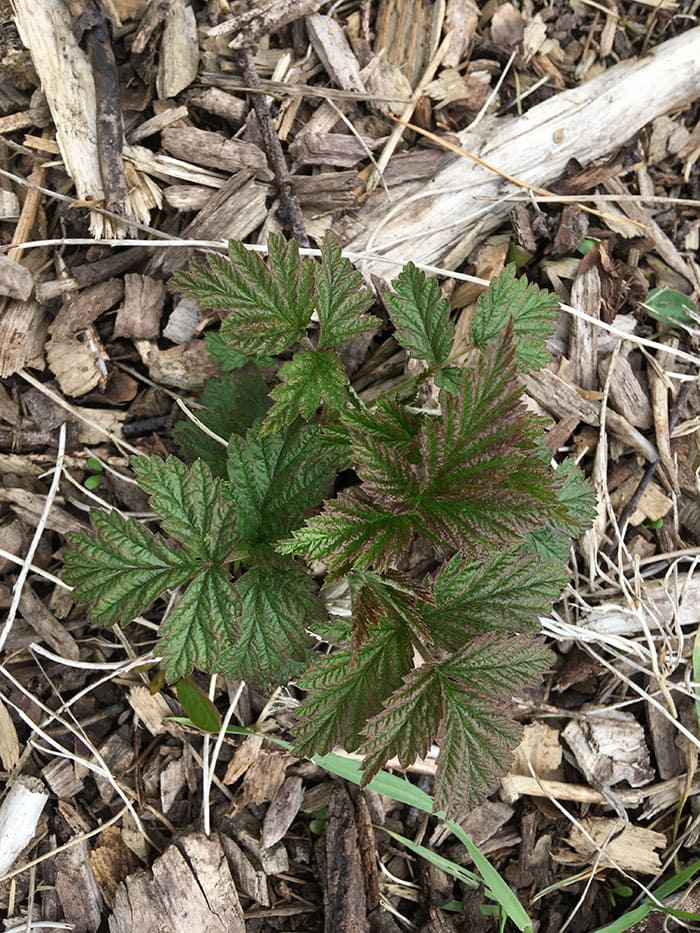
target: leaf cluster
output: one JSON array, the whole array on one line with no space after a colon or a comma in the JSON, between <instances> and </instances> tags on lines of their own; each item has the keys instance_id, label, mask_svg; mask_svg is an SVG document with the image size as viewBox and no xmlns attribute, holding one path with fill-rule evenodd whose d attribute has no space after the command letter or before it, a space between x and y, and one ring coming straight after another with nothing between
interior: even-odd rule
<instances>
[{"instance_id":1,"label":"leaf cluster","mask_svg":"<svg viewBox=\"0 0 700 933\"><path fill-rule=\"evenodd\" d=\"M325 239L320 262L301 257L295 244L271 236L267 263L238 243L230 243L228 259L217 256L174 277L175 288L224 313L220 334L208 342L226 374L206 387L198 418L208 431L185 421L174 432L185 459L137 458L133 466L161 527L154 532L116 512L93 514L93 530L71 536L65 575L96 622L125 623L171 593L157 645L168 680L183 680L195 669L220 672L264 685L296 681L305 692L295 734L299 754L324 754L339 744L363 754L366 782L391 757L406 765L440 742L435 804L451 813L464 813L486 794L506 764L519 732L508 711L511 692L538 678L550 658L535 636L539 618L561 592L569 541L591 520L591 492L570 464L552 473L542 447L543 424L523 406L519 370L543 363L556 300L505 271L480 301L471 332L474 349L470 367L460 368L452 359L454 328L439 285L411 263L400 273L385 301L394 338L424 368L398 391L367 406L353 391L338 348L380 326L368 312L373 299L332 238ZM330 618L317 591L316 578L347 580L351 616ZM423 410L417 403L422 384L431 379L441 388L439 411ZM416 544L433 559L417 577L410 556ZM274 384L268 387L259 370L281 353ZM351 467L350 482L334 491L335 476ZM319 640L333 650L313 653Z\"/></svg>"}]
</instances>

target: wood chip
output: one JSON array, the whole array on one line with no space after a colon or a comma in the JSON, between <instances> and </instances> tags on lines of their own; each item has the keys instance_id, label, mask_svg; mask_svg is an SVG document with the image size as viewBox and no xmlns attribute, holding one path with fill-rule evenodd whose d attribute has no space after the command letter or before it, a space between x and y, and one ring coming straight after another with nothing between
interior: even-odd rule
<instances>
[{"instance_id":1,"label":"wood chip","mask_svg":"<svg viewBox=\"0 0 700 933\"><path fill-rule=\"evenodd\" d=\"M642 827L631 825L620 831L621 825L619 820L600 818L584 818L581 822L583 831L574 827L566 841L587 864L594 858L598 865L609 867L615 866L620 869L643 874L652 874L661 870L661 860L657 849L664 850L667 844L665 835ZM598 861L598 853L601 848L605 850L602 858ZM593 844L589 841L589 837L593 839Z\"/></svg>"},{"instance_id":2,"label":"wood chip","mask_svg":"<svg viewBox=\"0 0 700 933\"><path fill-rule=\"evenodd\" d=\"M598 340L599 328L593 324L578 317L573 317L570 324L569 358L573 382L584 389L598 388L597 364L598 360ZM574 281L571 293L571 304L595 319L599 319L602 301L600 277L596 265L590 265L587 270L579 274Z\"/></svg>"},{"instance_id":3,"label":"wood chip","mask_svg":"<svg viewBox=\"0 0 700 933\"><path fill-rule=\"evenodd\" d=\"M643 786L653 780L654 772L650 765L650 756L645 740L644 729L632 714L617 709L599 713L588 713L583 720L571 720L561 734L574 754L578 765L593 787L610 787L625 780L633 787Z\"/></svg>"},{"instance_id":4,"label":"wood chip","mask_svg":"<svg viewBox=\"0 0 700 933\"><path fill-rule=\"evenodd\" d=\"M26 367L44 369L44 346L49 323L49 318L44 308L37 301L10 301L0 315L0 378L5 378Z\"/></svg>"},{"instance_id":5,"label":"wood chip","mask_svg":"<svg viewBox=\"0 0 700 933\"><path fill-rule=\"evenodd\" d=\"M156 80L156 90L161 99L173 98L192 83L196 77L199 64L199 48L195 15L192 7L183 0L171 0L165 20L165 26L161 42L158 72Z\"/></svg>"},{"instance_id":6,"label":"wood chip","mask_svg":"<svg viewBox=\"0 0 700 933\"><path fill-rule=\"evenodd\" d=\"M336 785L331 796L324 834L320 843L318 852L321 883L324 895L325 929L328 933L362 933L367 930L365 889L353 805L347 790L341 785Z\"/></svg>"},{"instance_id":7,"label":"wood chip","mask_svg":"<svg viewBox=\"0 0 700 933\"><path fill-rule=\"evenodd\" d=\"M102 896L89 860L87 841L83 840L56 854L56 888L66 921L71 924L74 933L96 933L101 924L103 905Z\"/></svg>"},{"instance_id":8,"label":"wood chip","mask_svg":"<svg viewBox=\"0 0 700 933\"><path fill-rule=\"evenodd\" d=\"M227 138L219 133L202 130L192 127L166 128L161 135L162 147L175 157L232 174L244 169L252 170L261 180L271 180L273 176L268 166L265 154L258 146L253 143Z\"/></svg>"},{"instance_id":9,"label":"wood chip","mask_svg":"<svg viewBox=\"0 0 700 933\"><path fill-rule=\"evenodd\" d=\"M0 763L6 772L10 772L17 766L20 756L19 742L15 726L9 713L0 696Z\"/></svg>"},{"instance_id":10,"label":"wood chip","mask_svg":"<svg viewBox=\"0 0 700 933\"><path fill-rule=\"evenodd\" d=\"M89 853L90 862L95 878L108 909L113 907L117 887L136 869L138 862L132 850L125 844L121 827L112 825L105 828L98 838L98 844Z\"/></svg>"},{"instance_id":11,"label":"wood chip","mask_svg":"<svg viewBox=\"0 0 700 933\"><path fill-rule=\"evenodd\" d=\"M159 336L160 320L165 302L166 290L163 282L152 277L136 274L125 274L124 279L124 300L117 313L113 334L113 338L126 337L133 339L150 339Z\"/></svg>"},{"instance_id":12,"label":"wood chip","mask_svg":"<svg viewBox=\"0 0 700 933\"><path fill-rule=\"evenodd\" d=\"M198 339L162 351L155 343L144 341L137 341L137 347L144 363L148 366L151 379L157 383L194 392L201 391L208 380L220 374L219 366L213 362L207 351L205 343L202 339Z\"/></svg>"},{"instance_id":13,"label":"wood chip","mask_svg":"<svg viewBox=\"0 0 700 933\"><path fill-rule=\"evenodd\" d=\"M306 18L306 26L311 43L324 66L327 73L339 88L349 91L354 91L365 94L366 90L361 77L359 64L338 21L332 17L314 13Z\"/></svg>"},{"instance_id":14,"label":"wood chip","mask_svg":"<svg viewBox=\"0 0 700 933\"><path fill-rule=\"evenodd\" d=\"M167 718L173 715L164 697L159 693L151 694L147 687L138 685L131 688L128 693L128 701L135 714L149 732L153 735L163 734L174 729L179 731L180 727L173 723L164 722Z\"/></svg>"},{"instance_id":15,"label":"wood chip","mask_svg":"<svg viewBox=\"0 0 700 933\"><path fill-rule=\"evenodd\" d=\"M180 837L177 844L171 844L154 863L150 872L138 871L128 877L116 890L113 912L109 918L109 933L132 933L136 930L167 930L176 933L203 931L210 933L245 933L244 917L219 836L205 837L202 833Z\"/></svg>"},{"instance_id":16,"label":"wood chip","mask_svg":"<svg viewBox=\"0 0 700 933\"><path fill-rule=\"evenodd\" d=\"M34 285L34 281L31 272L19 263L14 261L4 254L0 254L0 295L24 301L30 298Z\"/></svg>"},{"instance_id":17,"label":"wood chip","mask_svg":"<svg viewBox=\"0 0 700 933\"><path fill-rule=\"evenodd\" d=\"M269 848L284 838L298 814L304 796L303 779L293 776L286 778L273 797L265 815L262 828L261 841L264 848Z\"/></svg>"}]
</instances>

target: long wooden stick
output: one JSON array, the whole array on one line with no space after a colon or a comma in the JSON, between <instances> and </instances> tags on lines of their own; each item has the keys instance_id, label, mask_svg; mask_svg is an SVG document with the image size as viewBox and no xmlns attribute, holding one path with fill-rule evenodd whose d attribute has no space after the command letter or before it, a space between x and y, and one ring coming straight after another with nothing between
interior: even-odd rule
<instances>
[{"instance_id":1,"label":"long wooden stick","mask_svg":"<svg viewBox=\"0 0 700 933\"><path fill-rule=\"evenodd\" d=\"M478 238L483 238L501 223L512 207L508 197L518 189L504 175L527 181L536 200L535 189L547 187L563 175L571 158L584 166L606 157L659 115L688 107L700 94L700 28L695 28L659 46L642 59L622 62L579 87L558 94L517 118L488 118L474 131L460 134L460 146L501 172L497 175L486 166L456 155L429 183L410 183L392 192L395 203L389 210L382 195L376 194L367 200L352 223L356 233L345 248L352 251L372 250L400 262L411 261L453 267L464 257L460 245L479 223ZM388 265L367 260L363 271L385 277Z\"/></svg>"}]
</instances>

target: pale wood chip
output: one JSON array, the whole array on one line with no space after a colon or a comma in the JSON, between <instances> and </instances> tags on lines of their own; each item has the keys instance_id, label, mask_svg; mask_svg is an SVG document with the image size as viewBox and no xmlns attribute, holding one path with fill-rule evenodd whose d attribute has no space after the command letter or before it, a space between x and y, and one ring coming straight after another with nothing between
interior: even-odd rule
<instances>
[{"instance_id":1,"label":"pale wood chip","mask_svg":"<svg viewBox=\"0 0 700 933\"><path fill-rule=\"evenodd\" d=\"M566 841L586 863L595 858L598 865L610 867L615 866L624 870L646 874L651 874L661 870L661 860L657 849L664 850L667 844L666 836L646 828L633 825L627 827L620 833L620 821L606 818L586 818L580 821L584 832L574 827ZM599 848L604 848L604 854L599 863L597 859ZM588 833L593 840L593 845L584 833Z\"/></svg>"},{"instance_id":2,"label":"pale wood chip","mask_svg":"<svg viewBox=\"0 0 700 933\"><path fill-rule=\"evenodd\" d=\"M176 344L183 344L189 342L197 335L198 327L204 318L195 299L183 298L176 304L168 318L167 324L163 331L162 337Z\"/></svg>"},{"instance_id":3,"label":"pale wood chip","mask_svg":"<svg viewBox=\"0 0 700 933\"><path fill-rule=\"evenodd\" d=\"M269 848L284 838L297 816L304 797L303 783L301 777L291 776L286 778L272 798L263 821L261 840L263 847Z\"/></svg>"},{"instance_id":4,"label":"pale wood chip","mask_svg":"<svg viewBox=\"0 0 700 933\"><path fill-rule=\"evenodd\" d=\"M23 302L13 300L8 303L0 317L0 378L5 378L26 367L44 369L44 346L49 323L49 318L44 308L34 300Z\"/></svg>"},{"instance_id":5,"label":"pale wood chip","mask_svg":"<svg viewBox=\"0 0 700 933\"><path fill-rule=\"evenodd\" d=\"M268 166L265 154L258 146L253 143L235 139L228 139L220 133L203 130L192 127L166 128L161 134L162 145L165 150L177 158L232 174L244 170L251 170L262 180L271 180L273 175Z\"/></svg>"},{"instance_id":6,"label":"pale wood chip","mask_svg":"<svg viewBox=\"0 0 700 933\"><path fill-rule=\"evenodd\" d=\"M181 732L180 727L176 724L164 721L173 714L164 697L159 693L153 694L144 686L137 685L130 688L127 696L129 704L137 717L152 735L157 735L174 731Z\"/></svg>"},{"instance_id":7,"label":"pale wood chip","mask_svg":"<svg viewBox=\"0 0 700 933\"><path fill-rule=\"evenodd\" d=\"M194 11L184 0L171 0L165 19L165 26L161 40L158 72L156 80L156 90L161 99L173 98L192 83L197 75L199 63L199 50L196 21Z\"/></svg>"},{"instance_id":8,"label":"pale wood chip","mask_svg":"<svg viewBox=\"0 0 700 933\"><path fill-rule=\"evenodd\" d=\"M360 67L339 22L332 17L319 14L314 14L306 17L305 23L310 40L328 75L341 89L355 91L365 94L366 90L360 75Z\"/></svg>"},{"instance_id":9,"label":"pale wood chip","mask_svg":"<svg viewBox=\"0 0 700 933\"><path fill-rule=\"evenodd\" d=\"M152 277L136 274L125 274L124 279L124 300L117 313L113 334L113 338L126 337L133 339L150 339L158 336L161 317L165 302L166 290L163 282Z\"/></svg>"},{"instance_id":10,"label":"pale wood chip","mask_svg":"<svg viewBox=\"0 0 700 933\"><path fill-rule=\"evenodd\" d=\"M192 834L179 838L177 845L172 843L154 863L150 872L138 871L128 877L116 890L113 911L109 918L109 933L132 933L136 930L167 930L173 933L193 933L200 930L209 933L245 933L245 921L219 836L206 837L202 834Z\"/></svg>"},{"instance_id":11,"label":"pale wood chip","mask_svg":"<svg viewBox=\"0 0 700 933\"><path fill-rule=\"evenodd\" d=\"M562 736L570 747L580 768L593 787L610 787L624 780L634 787L642 786L653 780L654 776L643 728L633 715L623 710L612 710L598 713L587 713L584 719L571 721L562 732Z\"/></svg>"},{"instance_id":12,"label":"pale wood chip","mask_svg":"<svg viewBox=\"0 0 700 933\"><path fill-rule=\"evenodd\" d=\"M60 799L74 797L84 789L84 781L76 775L74 762L68 759L55 758L42 768L42 776L55 795Z\"/></svg>"},{"instance_id":13,"label":"pale wood chip","mask_svg":"<svg viewBox=\"0 0 700 933\"><path fill-rule=\"evenodd\" d=\"M629 423L642 430L649 430L652 425L652 408L649 401L648 393L642 386L627 357L618 356L610 379L609 390L609 401L613 408L626 418ZM601 361L598 368L600 384L604 384L608 375L610 357Z\"/></svg>"},{"instance_id":14,"label":"pale wood chip","mask_svg":"<svg viewBox=\"0 0 700 933\"><path fill-rule=\"evenodd\" d=\"M19 742L15 726L9 713L0 696L0 762L5 771L10 772L19 764L20 752Z\"/></svg>"},{"instance_id":15,"label":"pale wood chip","mask_svg":"<svg viewBox=\"0 0 700 933\"><path fill-rule=\"evenodd\" d=\"M571 321L569 356L573 381L577 385L584 389L592 389L597 387L598 338L599 330L594 324L575 316ZM595 319L599 319L602 302L600 277L596 265L590 265L587 270L577 276L573 284L571 294L571 304Z\"/></svg>"},{"instance_id":16,"label":"pale wood chip","mask_svg":"<svg viewBox=\"0 0 700 933\"><path fill-rule=\"evenodd\" d=\"M238 891L264 907L271 906L266 873L254 866L241 847L230 837L222 835L221 840L236 887Z\"/></svg>"},{"instance_id":17,"label":"pale wood chip","mask_svg":"<svg viewBox=\"0 0 700 933\"><path fill-rule=\"evenodd\" d=\"M103 899L90 863L87 842L84 840L56 854L56 888L66 921L70 923L75 933L96 933L100 926L102 918Z\"/></svg>"},{"instance_id":18,"label":"pale wood chip","mask_svg":"<svg viewBox=\"0 0 700 933\"><path fill-rule=\"evenodd\" d=\"M144 341L137 341L137 347L142 359L149 369L149 375L154 382L190 391L201 391L208 380L220 374L220 368L210 358L204 340L199 339L161 351L155 343Z\"/></svg>"},{"instance_id":19,"label":"pale wood chip","mask_svg":"<svg viewBox=\"0 0 700 933\"><path fill-rule=\"evenodd\" d=\"M5 296L22 301L28 300L34 288L34 281L31 273L27 268L3 254L0 254L0 294Z\"/></svg>"}]
</instances>

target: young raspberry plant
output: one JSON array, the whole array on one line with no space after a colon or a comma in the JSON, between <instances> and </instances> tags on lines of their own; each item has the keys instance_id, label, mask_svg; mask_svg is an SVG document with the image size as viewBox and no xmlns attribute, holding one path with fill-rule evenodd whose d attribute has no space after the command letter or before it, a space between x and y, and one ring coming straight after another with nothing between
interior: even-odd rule
<instances>
[{"instance_id":1,"label":"young raspberry plant","mask_svg":"<svg viewBox=\"0 0 700 933\"><path fill-rule=\"evenodd\" d=\"M549 612L565 581L570 538L584 531L592 516L593 494L571 463L551 470L541 420L525 410L518 372L543 365L558 300L505 269L479 301L471 328L470 365L459 368L452 359L454 328L439 285L410 263L402 270L385 301L394 338L423 369L390 394L367 404L353 390L339 351L345 344L384 325L369 313L374 298L331 237L325 240L320 261L300 257L296 243L272 236L267 261L233 241L227 258L216 256L173 277L173 288L224 314L220 333L208 339L210 352L228 372L205 387L199 419L211 433L185 421L175 431L184 459L136 457L133 469L161 523L157 532L116 513L92 513L92 530L70 536L65 575L97 624L127 623L161 597L176 593L175 607L161 623L158 647L166 680L180 683L195 669L247 680L262 688L292 682L303 692L296 729L297 754L325 754L337 746L363 754L366 782L393 756L405 767L437 742L436 808L458 818L489 793L518 741L519 727L508 712L513 692L538 680L552 659L537 636L539 615ZM352 611L350 617L329 615L318 586L346 579ZM431 384L439 387L439 408L417 405L418 394ZM271 389L261 377L261 364L278 367ZM426 573L413 570L417 544ZM334 486L343 470L343 489Z\"/></svg>"}]
</instances>

